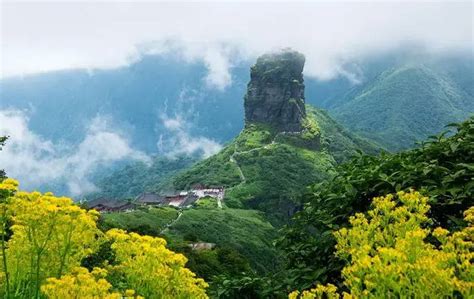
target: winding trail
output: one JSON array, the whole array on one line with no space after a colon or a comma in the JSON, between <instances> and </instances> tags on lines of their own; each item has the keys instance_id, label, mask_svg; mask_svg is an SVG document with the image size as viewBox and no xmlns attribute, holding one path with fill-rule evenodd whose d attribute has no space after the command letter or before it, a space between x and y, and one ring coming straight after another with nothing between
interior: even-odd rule
<instances>
[{"instance_id":1,"label":"winding trail","mask_svg":"<svg viewBox=\"0 0 474 299\"><path fill-rule=\"evenodd\" d=\"M230 162L234 163L236 166L239 173L239 176L241 180L241 184L246 182L246 178L240 166L237 161L236 161L234 157L238 152L234 150L234 152L230 157Z\"/></svg>"},{"instance_id":2,"label":"winding trail","mask_svg":"<svg viewBox=\"0 0 474 299\"><path fill-rule=\"evenodd\" d=\"M278 136L283 135L284 135L298 134L302 132L288 132L284 131L282 132L278 132L273 138L271 142L263 146L262 146L245 151L237 151L237 146L235 143L234 147L234 151L230 157L229 161L235 164L239 173L239 178L240 176L241 181L240 183L229 188L226 190L230 190L242 184L246 183L247 180L239 164L235 158L236 155L248 153L262 149L267 149L276 144L280 144L276 140ZM219 207L220 203L218 200L218 205Z\"/></svg>"},{"instance_id":3,"label":"winding trail","mask_svg":"<svg viewBox=\"0 0 474 299\"><path fill-rule=\"evenodd\" d=\"M249 153L262 149L267 149L271 147L273 145L277 144L276 139L279 135L291 134L293 132L280 132L276 134L275 135L271 142L263 146L262 146L245 151L237 151L237 145L234 145L234 151L230 157L229 161L235 164L238 170L241 181L238 185L242 184L246 182L246 178L239 164L235 158L236 155ZM230 188L229 189L236 187L237 185Z\"/></svg>"},{"instance_id":4,"label":"winding trail","mask_svg":"<svg viewBox=\"0 0 474 299\"><path fill-rule=\"evenodd\" d=\"M183 213L182 210L179 210L177 218L176 218L170 222L171 223L166 224L165 228L160 231L160 234L163 234L165 232L173 225L179 220Z\"/></svg>"}]
</instances>

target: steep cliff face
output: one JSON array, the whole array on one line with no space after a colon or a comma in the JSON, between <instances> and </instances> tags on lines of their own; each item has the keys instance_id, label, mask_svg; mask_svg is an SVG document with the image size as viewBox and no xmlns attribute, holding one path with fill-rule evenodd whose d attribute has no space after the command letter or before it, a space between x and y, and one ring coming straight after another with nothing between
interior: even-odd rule
<instances>
[{"instance_id":1,"label":"steep cliff face","mask_svg":"<svg viewBox=\"0 0 474 299\"><path fill-rule=\"evenodd\" d=\"M253 123L258 123L269 124L278 131L293 132L300 132L303 127L303 120L306 116L304 94L304 82L302 73L304 65L305 59L304 55L295 51L286 50L281 52L264 55L257 59L256 63L251 69L251 77L245 97L245 115L246 125Z\"/></svg>"}]
</instances>

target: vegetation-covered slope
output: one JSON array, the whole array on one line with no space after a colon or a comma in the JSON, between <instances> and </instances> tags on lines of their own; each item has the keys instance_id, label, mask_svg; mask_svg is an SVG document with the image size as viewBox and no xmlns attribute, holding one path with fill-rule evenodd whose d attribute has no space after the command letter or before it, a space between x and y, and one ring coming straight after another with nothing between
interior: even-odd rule
<instances>
[{"instance_id":1,"label":"vegetation-covered slope","mask_svg":"<svg viewBox=\"0 0 474 299\"><path fill-rule=\"evenodd\" d=\"M474 204L474 118L471 118L456 127L457 133L449 137L442 135L431 139L420 148L395 154L385 154L378 156L360 156L338 168L338 175L329 181L313 185L305 196L306 206L304 210L297 214L292 223L285 230L285 234L280 243L287 256L287 269L284 273L285 279L291 276L292 288L306 288L315 282L338 282L341 277L340 271L344 264L334 253L335 240L332 231L347 225L349 217L357 212L367 212L372 198L407 190L412 188L429 197L431 225L445 227L454 232L465 225L462 213Z\"/></svg>"},{"instance_id":2,"label":"vegetation-covered slope","mask_svg":"<svg viewBox=\"0 0 474 299\"><path fill-rule=\"evenodd\" d=\"M474 111L474 97L462 82L452 74L427 64L404 64L404 65L386 70L373 80L355 88L334 103L331 109L331 114L344 125L354 131L381 144L390 150L398 150L413 147L416 141L421 141L431 135L439 133L447 123L463 121ZM474 74L472 69L464 74L464 81L470 81L474 85Z\"/></svg>"},{"instance_id":3,"label":"vegetation-covered slope","mask_svg":"<svg viewBox=\"0 0 474 299\"><path fill-rule=\"evenodd\" d=\"M304 122L304 130L300 133L275 132L270 126L261 124L248 124L236 139L228 145L219 153L195 165L172 179L172 184L178 189L185 189L197 183L227 187L225 201L228 206L257 208L285 218L292 214L297 205L299 196L304 192L306 186L317 181L321 181L330 177L334 174L334 168L338 161L343 161L361 150L371 153L376 152L376 147L369 143L349 133L334 121L324 112L308 106L308 114Z\"/></svg>"},{"instance_id":4,"label":"vegetation-covered slope","mask_svg":"<svg viewBox=\"0 0 474 299\"><path fill-rule=\"evenodd\" d=\"M237 257L242 265L241 271L255 271L263 274L276 269L280 263L276 250L272 244L277 235L277 231L265 218L260 212L252 210L234 209L225 207L219 208L210 204L204 204L200 201L191 209L185 209L180 211L172 207L143 209L125 213L121 212L102 214L100 223L103 230L114 228L119 228L147 235L165 237L173 249L183 253L192 260L190 267L207 280L211 280L214 275L232 272L232 267L240 269L238 265L230 264L225 261L217 260L215 255L222 251ZM190 250L188 245L193 242L215 243L217 252L211 253L206 250L202 252Z\"/></svg>"},{"instance_id":5,"label":"vegetation-covered slope","mask_svg":"<svg viewBox=\"0 0 474 299\"><path fill-rule=\"evenodd\" d=\"M172 224L165 233L165 237L169 239L172 247L174 243L172 240L185 240L191 236L200 241L215 243L218 246L232 248L244 256L250 263L254 269L262 273L274 270L278 265L279 260L277 257L276 251L272 244L277 235L277 231L265 218L260 212L252 210L234 209L227 208L221 209L209 209L194 209L184 210L182 215L179 220Z\"/></svg>"},{"instance_id":6,"label":"vegetation-covered slope","mask_svg":"<svg viewBox=\"0 0 474 299\"><path fill-rule=\"evenodd\" d=\"M95 185L101 190L87 195L87 199L103 197L121 199L132 199L144 192L154 191L167 188L166 182L171 176L175 175L180 171L192 165L197 159L196 157L186 156L181 156L177 157L155 157L152 161L150 165L142 162L131 163L115 170L101 175L96 175Z\"/></svg>"},{"instance_id":7,"label":"vegetation-covered slope","mask_svg":"<svg viewBox=\"0 0 474 299\"><path fill-rule=\"evenodd\" d=\"M159 207L161 208L139 209L125 213L105 213L101 215L100 224L102 230L106 230L112 228L117 228L135 232L142 234L154 236L159 236L162 230L166 229L166 226L178 217L178 210L172 207Z\"/></svg>"}]
</instances>

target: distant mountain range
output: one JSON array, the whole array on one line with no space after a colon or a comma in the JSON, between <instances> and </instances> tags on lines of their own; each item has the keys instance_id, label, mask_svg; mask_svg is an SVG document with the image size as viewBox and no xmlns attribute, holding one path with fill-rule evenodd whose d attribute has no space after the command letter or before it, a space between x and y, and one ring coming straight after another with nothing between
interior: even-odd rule
<instances>
[{"instance_id":1,"label":"distant mountain range","mask_svg":"<svg viewBox=\"0 0 474 299\"><path fill-rule=\"evenodd\" d=\"M106 70L68 70L0 80L0 110L13 109L25 111L29 121L29 129L50 142L75 146L84 139L90 123L98 117L104 118L129 138L133 147L151 155L161 155L176 151L181 154L202 154L211 140L224 146L244 128L243 98L249 78L248 69L251 63L244 61L231 68L232 84L223 91L209 88L203 83L208 70L203 62L184 62L176 55L145 56L129 66ZM462 54L449 56L397 53L363 58L346 66L356 75L350 80L345 77L340 77L327 81L321 81L305 76L306 103L327 110L327 115L322 110L318 113L335 119L350 131L358 134L390 151L413 147L415 142L441 131L445 125L465 119L474 112L474 69L472 56ZM107 175L108 171L103 170L101 175Z\"/></svg>"},{"instance_id":2,"label":"distant mountain range","mask_svg":"<svg viewBox=\"0 0 474 299\"><path fill-rule=\"evenodd\" d=\"M473 91L474 79L472 60L467 60L465 65L452 63L449 68L441 63L408 63L383 71L372 80L354 87L345 94L328 102L324 105L337 120L352 130L383 145L387 149L396 151L410 147L417 141L423 140L428 136L440 132L448 123L464 121L474 112L474 95Z\"/></svg>"},{"instance_id":3,"label":"distant mountain range","mask_svg":"<svg viewBox=\"0 0 474 299\"><path fill-rule=\"evenodd\" d=\"M207 137L223 143L236 136L243 126L243 100L241 95L245 92L250 62L244 62L231 68L233 84L223 91L207 88L203 82L208 70L202 62L187 63L172 55L159 56L146 56L130 66L107 70L68 70L0 80L0 109L14 108L28 111L31 130L50 140L57 141L78 142L85 133L88 123L98 115L106 116L129 135L137 148L149 152L158 152L157 143L162 135L165 139L171 134L163 124L163 117L174 117L178 115L187 123L190 134ZM306 102L326 110L339 121L367 137L372 138L389 149L395 150L413 146L413 140L421 140L437 132L448 123L464 119L474 111L474 73L473 58L466 55L432 58L393 54L380 57L367 58L356 63L360 82L356 84L341 76L329 81L320 81L306 77Z\"/></svg>"}]
</instances>

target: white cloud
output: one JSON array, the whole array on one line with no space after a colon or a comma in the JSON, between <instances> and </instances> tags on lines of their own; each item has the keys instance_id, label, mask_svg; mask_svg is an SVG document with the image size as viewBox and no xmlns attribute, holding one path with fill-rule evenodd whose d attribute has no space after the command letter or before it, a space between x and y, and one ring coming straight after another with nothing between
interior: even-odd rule
<instances>
[{"instance_id":1,"label":"white cloud","mask_svg":"<svg viewBox=\"0 0 474 299\"><path fill-rule=\"evenodd\" d=\"M182 154L189 155L199 153L204 159L218 152L222 147L220 144L211 139L200 136L192 136L189 132L188 124L185 121L179 114L172 118L162 114L161 119L165 128L169 131L171 137L164 140L162 134L157 145L160 150L166 150L165 154L170 157L173 157Z\"/></svg>"},{"instance_id":2,"label":"white cloud","mask_svg":"<svg viewBox=\"0 0 474 299\"><path fill-rule=\"evenodd\" d=\"M265 52L285 47L292 47L304 53L308 57L304 74L322 79L328 79L338 75L354 77L341 66L355 58L396 48L405 43L419 44L430 51L473 50L472 28L473 12L472 2L415 1L323 2L226 2L123 2L119 1L97 2L87 1L63 3L57 2L27 2L7 1L2 4L2 65L1 72L6 76L77 67L86 68L108 68L131 63L143 49L141 45L157 40L164 45L162 49L151 47L157 53L169 50L171 40L179 40L182 44L179 50L185 59L205 61L209 71L204 79L208 86L222 89L231 84L230 68L235 64L235 59L247 58L252 59Z\"/></svg>"},{"instance_id":3,"label":"white cloud","mask_svg":"<svg viewBox=\"0 0 474 299\"><path fill-rule=\"evenodd\" d=\"M133 159L148 162L150 158L143 153L131 148L127 139L118 132L111 129L105 118L97 117L92 121L87 130L86 136L78 146L73 148L63 144L55 144L30 131L28 127L28 118L25 113L17 110L0 110L0 135L10 135L6 145L0 153L0 166L6 170L8 176L19 179L24 189L34 189L46 184L65 183L71 195L78 195L96 190L96 186L88 180L93 172L114 162L126 159Z\"/></svg>"},{"instance_id":4,"label":"white cloud","mask_svg":"<svg viewBox=\"0 0 474 299\"><path fill-rule=\"evenodd\" d=\"M231 66L228 55L220 50L213 48L209 48L205 53L204 60L207 66L208 70L208 74L205 79L206 84L210 87L214 87L220 90L224 90L228 86L230 85L232 81L230 71L230 66Z\"/></svg>"}]
</instances>

